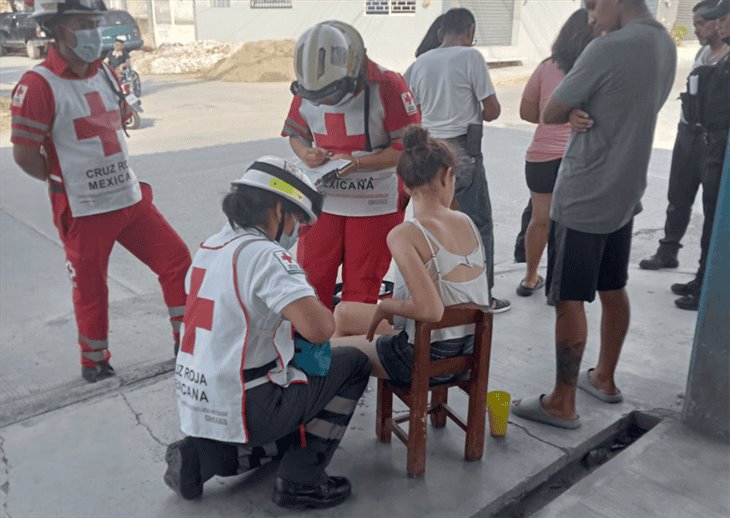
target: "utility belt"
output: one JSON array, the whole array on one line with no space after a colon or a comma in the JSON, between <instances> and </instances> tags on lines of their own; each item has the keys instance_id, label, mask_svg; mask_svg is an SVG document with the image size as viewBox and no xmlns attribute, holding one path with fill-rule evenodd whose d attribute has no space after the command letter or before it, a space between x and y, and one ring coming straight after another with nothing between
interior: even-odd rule
<instances>
[{"instance_id":1,"label":"utility belt","mask_svg":"<svg viewBox=\"0 0 730 518\"><path fill-rule=\"evenodd\" d=\"M707 126L707 127L697 123L692 124L690 123L680 122L680 124L683 128L683 130L695 136L701 135L709 136L730 131L730 124L712 124Z\"/></svg>"},{"instance_id":2,"label":"utility belt","mask_svg":"<svg viewBox=\"0 0 730 518\"><path fill-rule=\"evenodd\" d=\"M479 157L482 153L481 146L483 134L483 124L469 124L467 128L467 132L466 134L455 137L443 139L447 142L453 143L465 150L468 156L473 157Z\"/></svg>"}]
</instances>

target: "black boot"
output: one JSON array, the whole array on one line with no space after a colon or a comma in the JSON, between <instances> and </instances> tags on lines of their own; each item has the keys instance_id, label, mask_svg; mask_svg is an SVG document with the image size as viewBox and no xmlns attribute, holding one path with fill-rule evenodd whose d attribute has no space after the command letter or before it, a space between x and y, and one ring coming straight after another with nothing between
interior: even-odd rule
<instances>
[{"instance_id":1,"label":"black boot","mask_svg":"<svg viewBox=\"0 0 730 518\"><path fill-rule=\"evenodd\" d=\"M672 284L670 288L673 294L684 296L696 294L698 291L698 281L695 279L687 283L678 283Z\"/></svg>"},{"instance_id":2,"label":"black boot","mask_svg":"<svg viewBox=\"0 0 730 518\"><path fill-rule=\"evenodd\" d=\"M335 506L345 501L351 495L351 486L349 480L344 477L327 477L320 485L308 486L291 482L279 477L275 478L275 484L272 498L273 502L282 507L289 508L325 508Z\"/></svg>"},{"instance_id":3,"label":"black boot","mask_svg":"<svg viewBox=\"0 0 730 518\"><path fill-rule=\"evenodd\" d=\"M115 372L111 365L107 363L96 364L96 367L88 367L82 366L81 373L83 379L89 383L94 383L101 380L115 376Z\"/></svg>"},{"instance_id":4,"label":"black boot","mask_svg":"<svg viewBox=\"0 0 730 518\"><path fill-rule=\"evenodd\" d=\"M192 437L187 437L170 445L168 445L165 458L168 466L164 477L164 481L167 486L185 499L189 500L201 496L203 491L203 482L200 470L200 460Z\"/></svg>"},{"instance_id":5,"label":"black boot","mask_svg":"<svg viewBox=\"0 0 730 518\"><path fill-rule=\"evenodd\" d=\"M656 254L647 259L640 260L639 266L641 269L650 270L656 270L664 268L677 268L679 264L677 258L678 250L669 250L660 247L657 251Z\"/></svg>"},{"instance_id":6,"label":"black boot","mask_svg":"<svg viewBox=\"0 0 730 518\"><path fill-rule=\"evenodd\" d=\"M691 294L685 295L675 300L675 304L678 308L686 310L694 311L698 311L700 297L699 294L695 294Z\"/></svg>"}]
</instances>

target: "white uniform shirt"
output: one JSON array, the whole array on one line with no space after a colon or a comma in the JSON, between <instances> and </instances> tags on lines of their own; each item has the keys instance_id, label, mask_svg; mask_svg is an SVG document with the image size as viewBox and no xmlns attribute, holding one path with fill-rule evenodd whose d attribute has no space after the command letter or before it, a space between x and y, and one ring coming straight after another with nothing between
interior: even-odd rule
<instances>
[{"instance_id":1,"label":"white uniform shirt","mask_svg":"<svg viewBox=\"0 0 730 518\"><path fill-rule=\"evenodd\" d=\"M470 47L455 46L433 49L421 55L406 73L406 80L421 110L423 126L436 138L451 138L466 134L469 124L481 124L483 120L483 108L482 101L495 93L485 59L479 51Z\"/></svg>"},{"instance_id":2,"label":"white uniform shirt","mask_svg":"<svg viewBox=\"0 0 730 518\"><path fill-rule=\"evenodd\" d=\"M187 304L175 374L176 391L182 431L189 435L229 442L244 443L248 441L245 391L266 382L287 386L291 383L307 383L306 375L289 364L294 355L291 323L282 318L281 312L288 304L305 297L316 296L300 267L282 247L257 230L235 230L227 223L222 230L204 242L196 254L186 280ZM263 366L275 360L277 365L264 377L248 381L244 388L243 371Z\"/></svg>"}]
</instances>

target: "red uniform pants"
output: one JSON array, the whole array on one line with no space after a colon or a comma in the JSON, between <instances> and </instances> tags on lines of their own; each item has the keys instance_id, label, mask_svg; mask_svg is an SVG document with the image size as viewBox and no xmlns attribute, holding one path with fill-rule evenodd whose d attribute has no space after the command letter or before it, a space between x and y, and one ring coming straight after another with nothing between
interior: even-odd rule
<instances>
[{"instance_id":1,"label":"red uniform pants","mask_svg":"<svg viewBox=\"0 0 730 518\"><path fill-rule=\"evenodd\" d=\"M331 308L339 266L343 266L342 275L343 285L342 300L370 303L377 303L382 280L389 268L392 257L386 242L386 238L391 229L404 221L404 211L398 211L388 215L365 217L337 216L323 212L315 225L304 228L298 241L297 260L304 270L310 283L315 289L322 303Z\"/></svg>"},{"instance_id":2,"label":"red uniform pants","mask_svg":"<svg viewBox=\"0 0 730 518\"><path fill-rule=\"evenodd\" d=\"M78 342L81 348L81 362L83 366L93 367L99 363L108 361L111 355L108 349L108 295L107 276L108 262L114 243L118 242L149 267L157 274L169 313L175 342L179 342L179 332L183 317L186 298L184 287L184 279L191 262L190 254L184 242L153 204L151 186L141 183L142 200L133 206L107 213L76 218L72 216L64 194L52 192L54 220L65 249L67 270L73 285L73 302L78 331Z\"/></svg>"}]
</instances>

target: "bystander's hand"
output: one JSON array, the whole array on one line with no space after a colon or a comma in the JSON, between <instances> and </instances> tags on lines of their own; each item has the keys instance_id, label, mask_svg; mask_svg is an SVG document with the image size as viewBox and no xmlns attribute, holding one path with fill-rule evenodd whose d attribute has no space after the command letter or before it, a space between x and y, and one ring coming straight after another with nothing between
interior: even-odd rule
<instances>
[{"instance_id":1,"label":"bystander's hand","mask_svg":"<svg viewBox=\"0 0 730 518\"><path fill-rule=\"evenodd\" d=\"M571 126L572 130L581 133L586 132L592 127L593 123L592 119L588 113L582 110L576 108L572 110L569 115L569 122Z\"/></svg>"},{"instance_id":2,"label":"bystander's hand","mask_svg":"<svg viewBox=\"0 0 730 518\"><path fill-rule=\"evenodd\" d=\"M372 341L375 335L377 329L382 320L387 320L392 326L393 322L393 315L383 310L383 306L380 304L378 304L372 319L365 338L369 341Z\"/></svg>"},{"instance_id":3,"label":"bystander's hand","mask_svg":"<svg viewBox=\"0 0 730 518\"><path fill-rule=\"evenodd\" d=\"M308 167L317 167L325 163L328 159L328 151L322 148L314 147L306 150L301 158Z\"/></svg>"}]
</instances>

